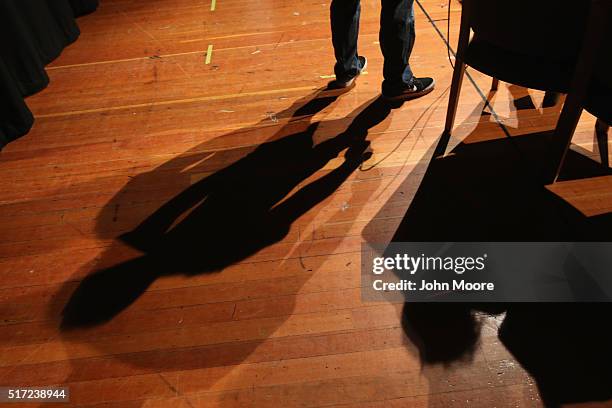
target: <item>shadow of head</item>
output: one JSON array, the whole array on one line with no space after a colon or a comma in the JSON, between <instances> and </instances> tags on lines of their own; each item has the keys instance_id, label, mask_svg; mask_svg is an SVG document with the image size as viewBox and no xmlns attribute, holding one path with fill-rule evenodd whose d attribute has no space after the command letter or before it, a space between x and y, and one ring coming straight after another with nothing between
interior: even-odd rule
<instances>
[{"instance_id":1,"label":"shadow of head","mask_svg":"<svg viewBox=\"0 0 612 408\"><path fill-rule=\"evenodd\" d=\"M205 160L210 155L205 146L198 146L198 153L186 164L179 156L180 168L172 161L151 172L135 178L106 207L110 209L117 208L126 196L140 198L154 187L155 183L187 168L192 172L210 173L191 184L165 202L129 232L122 235L119 240L143 253L139 257L98 270L86 277L76 289L65 307L62 326L66 328L94 325L108 321L135 301L158 277L175 274L192 275L217 271L251 257L266 259L264 249L289 237L294 221L324 201L372 154L367 139L368 129L384 120L391 110L381 98L367 102L343 120L322 122L313 121L313 116L334 102L337 97L318 92L306 101L276 115L283 122L271 138L246 152L213 152L218 157L240 157L212 172ZM330 170L322 169L343 152L345 156ZM112 247L103 257L102 263L109 263L114 256ZM315 144L313 136L316 131L319 142ZM336 129L347 123L339 134ZM233 138L234 133L222 137ZM325 123L325 129L318 128Z\"/></svg>"},{"instance_id":2,"label":"shadow of head","mask_svg":"<svg viewBox=\"0 0 612 408\"><path fill-rule=\"evenodd\" d=\"M422 364L435 364L440 363L447 364L452 362L465 360L470 361L479 343L481 323L469 305L456 303L406 303L402 312L402 326L409 339L417 346Z\"/></svg>"}]
</instances>

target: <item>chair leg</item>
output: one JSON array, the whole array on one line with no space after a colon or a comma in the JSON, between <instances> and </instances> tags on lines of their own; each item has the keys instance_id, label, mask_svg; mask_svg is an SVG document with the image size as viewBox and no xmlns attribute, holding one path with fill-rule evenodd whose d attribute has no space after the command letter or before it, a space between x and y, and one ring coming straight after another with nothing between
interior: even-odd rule
<instances>
[{"instance_id":1,"label":"chair leg","mask_svg":"<svg viewBox=\"0 0 612 408\"><path fill-rule=\"evenodd\" d=\"M465 71L465 64L457 58L454 69L446 117L445 128L441 138L434 153L434 157L443 156L445 153L452 131L455 119L463 78Z\"/></svg>"},{"instance_id":2,"label":"chair leg","mask_svg":"<svg viewBox=\"0 0 612 408\"><path fill-rule=\"evenodd\" d=\"M496 78L494 76L492 80L491 91L497 91L498 89L499 84L499 80Z\"/></svg>"},{"instance_id":3,"label":"chair leg","mask_svg":"<svg viewBox=\"0 0 612 408\"><path fill-rule=\"evenodd\" d=\"M595 126L595 129L600 156L602 165L609 167L609 162L608 141L608 137L609 125L601 119L598 119Z\"/></svg>"},{"instance_id":4,"label":"chair leg","mask_svg":"<svg viewBox=\"0 0 612 408\"><path fill-rule=\"evenodd\" d=\"M555 130L555 143L557 139L564 144L562 150L557 158L557 163L554 182L559 174L571 142L572 137L579 120L582 110L581 104L586 96L592 70L597 56L597 52L602 44L608 21L606 9L608 1L592 0L586 30L582 40L582 45L567 96Z\"/></svg>"},{"instance_id":5,"label":"chair leg","mask_svg":"<svg viewBox=\"0 0 612 408\"><path fill-rule=\"evenodd\" d=\"M455 63L450 92L444 131L434 153L433 158L444 155L451 135L455 119L461 87L466 66L464 62L464 55L469 43L470 31L469 17L471 14L472 0L465 0L462 5L461 20Z\"/></svg>"},{"instance_id":6,"label":"chair leg","mask_svg":"<svg viewBox=\"0 0 612 408\"><path fill-rule=\"evenodd\" d=\"M556 181L562 168L567 152L571 144L571 141L582 112L582 108L580 104L580 98L574 94L569 94L566 100L557 123L554 134L553 144L560 143L556 145L558 149L554 151L553 160L555 160L555 173L552 182Z\"/></svg>"},{"instance_id":7,"label":"chair leg","mask_svg":"<svg viewBox=\"0 0 612 408\"><path fill-rule=\"evenodd\" d=\"M546 91L543 100L542 104L542 108L548 108L556 106L559 101L560 97L560 93L551 91Z\"/></svg>"},{"instance_id":8,"label":"chair leg","mask_svg":"<svg viewBox=\"0 0 612 408\"><path fill-rule=\"evenodd\" d=\"M461 61L457 60L454 68L447 112L444 132L450 134L451 134L455 119L460 93L461 88L465 71L465 64Z\"/></svg>"}]
</instances>

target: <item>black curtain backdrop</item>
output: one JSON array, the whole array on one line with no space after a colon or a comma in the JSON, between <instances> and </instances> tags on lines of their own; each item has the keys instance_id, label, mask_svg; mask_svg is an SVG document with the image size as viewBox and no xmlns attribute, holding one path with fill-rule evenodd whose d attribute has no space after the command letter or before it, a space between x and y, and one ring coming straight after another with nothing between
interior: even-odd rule
<instances>
[{"instance_id":1,"label":"black curtain backdrop","mask_svg":"<svg viewBox=\"0 0 612 408\"><path fill-rule=\"evenodd\" d=\"M65 47L77 39L80 32L75 20L77 16L92 12L97 8L98 0L0 0L0 149L9 142L28 132L33 124L33 117L23 98L39 91L48 85L49 79L45 71L45 66L58 56Z\"/></svg>"}]
</instances>

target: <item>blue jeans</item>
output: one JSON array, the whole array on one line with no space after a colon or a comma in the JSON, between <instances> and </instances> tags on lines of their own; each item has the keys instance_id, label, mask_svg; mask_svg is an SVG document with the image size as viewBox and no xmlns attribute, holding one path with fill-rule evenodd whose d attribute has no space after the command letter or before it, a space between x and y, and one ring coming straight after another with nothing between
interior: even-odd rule
<instances>
[{"instance_id":1,"label":"blue jeans","mask_svg":"<svg viewBox=\"0 0 612 408\"><path fill-rule=\"evenodd\" d=\"M379 40L384 59L382 92L386 94L398 93L411 82L413 75L409 65L409 59L415 40L415 32L413 0L381 0L382 6L380 25ZM350 78L356 75L362 67L358 59L357 45L360 13L360 0L332 0L330 11L332 38L336 61L334 70L337 78Z\"/></svg>"}]
</instances>

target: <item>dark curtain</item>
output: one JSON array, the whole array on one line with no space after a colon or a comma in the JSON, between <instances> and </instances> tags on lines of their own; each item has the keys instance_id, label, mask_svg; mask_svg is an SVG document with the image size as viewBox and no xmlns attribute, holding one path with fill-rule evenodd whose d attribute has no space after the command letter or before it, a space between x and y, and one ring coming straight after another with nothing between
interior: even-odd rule
<instances>
[{"instance_id":1,"label":"dark curtain","mask_svg":"<svg viewBox=\"0 0 612 408\"><path fill-rule=\"evenodd\" d=\"M98 4L98 0L0 0L0 149L9 142L28 132L33 123L33 117L23 98L39 91L48 85L49 79L45 71L45 66L59 55L63 49L78 38L80 33L74 17L94 11Z\"/></svg>"}]
</instances>

